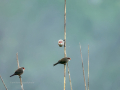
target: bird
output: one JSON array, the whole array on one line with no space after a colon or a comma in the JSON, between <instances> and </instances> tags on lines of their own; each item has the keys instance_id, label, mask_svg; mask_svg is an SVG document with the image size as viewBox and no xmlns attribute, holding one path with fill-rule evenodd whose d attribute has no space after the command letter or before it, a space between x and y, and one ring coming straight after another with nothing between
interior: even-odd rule
<instances>
[{"instance_id":1,"label":"bird","mask_svg":"<svg viewBox=\"0 0 120 90\"><path fill-rule=\"evenodd\" d=\"M72 59L69 57L65 57L61 59L56 63L52 65L54 66L58 64L64 64L64 65L69 61Z\"/></svg>"},{"instance_id":2,"label":"bird","mask_svg":"<svg viewBox=\"0 0 120 90\"><path fill-rule=\"evenodd\" d=\"M21 67L17 69L14 73L15 74L13 74L9 77L15 76L13 75L18 75L20 77L23 73L25 69L24 67Z\"/></svg>"}]
</instances>

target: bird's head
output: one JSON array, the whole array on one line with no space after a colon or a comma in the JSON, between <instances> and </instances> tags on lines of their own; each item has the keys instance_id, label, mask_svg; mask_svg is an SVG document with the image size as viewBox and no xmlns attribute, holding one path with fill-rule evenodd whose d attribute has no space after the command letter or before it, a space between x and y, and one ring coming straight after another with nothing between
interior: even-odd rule
<instances>
[{"instance_id":1,"label":"bird's head","mask_svg":"<svg viewBox=\"0 0 120 90\"><path fill-rule=\"evenodd\" d=\"M70 61L72 59L68 57L66 58Z\"/></svg>"},{"instance_id":2,"label":"bird's head","mask_svg":"<svg viewBox=\"0 0 120 90\"><path fill-rule=\"evenodd\" d=\"M22 66L23 72L25 70L24 66L23 68Z\"/></svg>"}]
</instances>

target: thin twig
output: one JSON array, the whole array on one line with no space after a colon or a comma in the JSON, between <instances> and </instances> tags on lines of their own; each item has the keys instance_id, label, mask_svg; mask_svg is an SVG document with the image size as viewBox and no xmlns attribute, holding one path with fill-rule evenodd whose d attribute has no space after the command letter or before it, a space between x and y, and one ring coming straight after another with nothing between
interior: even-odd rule
<instances>
[{"instance_id":1,"label":"thin twig","mask_svg":"<svg viewBox=\"0 0 120 90\"><path fill-rule=\"evenodd\" d=\"M20 79L21 89L24 90L23 88L22 79L20 75L19 77ZM18 51L16 54L18 67L19 69L19 64L18 55Z\"/></svg>"},{"instance_id":2,"label":"thin twig","mask_svg":"<svg viewBox=\"0 0 120 90\"><path fill-rule=\"evenodd\" d=\"M79 42L80 47L80 51L82 64L83 71L84 81L85 86L85 90L87 90L86 87L86 83L84 71L83 60L82 56L81 47L80 43Z\"/></svg>"},{"instance_id":3,"label":"thin twig","mask_svg":"<svg viewBox=\"0 0 120 90\"><path fill-rule=\"evenodd\" d=\"M23 88L22 79L20 75L19 79L20 78L21 89L24 90Z\"/></svg>"},{"instance_id":4,"label":"thin twig","mask_svg":"<svg viewBox=\"0 0 120 90\"><path fill-rule=\"evenodd\" d=\"M18 67L19 69L19 64L18 55L18 51L16 54L17 60Z\"/></svg>"},{"instance_id":5,"label":"thin twig","mask_svg":"<svg viewBox=\"0 0 120 90\"><path fill-rule=\"evenodd\" d=\"M64 65L64 90L65 90L66 80L66 65Z\"/></svg>"},{"instance_id":6,"label":"thin twig","mask_svg":"<svg viewBox=\"0 0 120 90\"><path fill-rule=\"evenodd\" d=\"M88 90L89 90L89 44L88 46Z\"/></svg>"},{"instance_id":7,"label":"thin twig","mask_svg":"<svg viewBox=\"0 0 120 90\"><path fill-rule=\"evenodd\" d=\"M66 0L65 1L65 3L64 10L65 8L64 13L64 57L66 57Z\"/></svg>"},{"instance_id":8,"label":"thin twig","mask_svg":"<svg viewBox=\"0 0 120 90\"><path fill-rule=\"evenodd\" d=\"M8 90L1 76L0 77L1 78L3 85L4 83L4 85L6 89L7 90Z\"/></svg>"},{"instance_id":9,"label":"thin twig","mask_svg":"<svg viewBox=\"0 0 120 90\"><path fill-rule=\"evenodd\" d=\"M66 57L66 0L65 0L64 9L64 57ZM66 64L64 64L64 90L65 90L66 82Z\"/></svg>"},{"instance_id":10,"label":"thin twig","mask_svg":"<svg viewBox=\"0 0 120 90\"><path fill-rule=\"evenodd\" d=\"M69 69L68 63L67 62L68 71L70 84L71 90L72 90L72 86L70 74Z\"/></svg>"}]
</instances>

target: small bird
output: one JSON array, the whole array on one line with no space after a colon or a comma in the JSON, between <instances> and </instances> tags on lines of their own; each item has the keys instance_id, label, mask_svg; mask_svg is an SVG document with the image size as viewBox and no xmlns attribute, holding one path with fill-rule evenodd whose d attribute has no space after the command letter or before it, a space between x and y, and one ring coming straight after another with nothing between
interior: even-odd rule
<instances>
[{"instance_id":1,"label":"small bird","mask_svg":"<svg viewBox=\"0 0 120 90\"><path fill-rule=\"evenodd\" d=\"M25 69L24 67L21 67L19 68L15 71L13 75L9 76L11 77L15 75L19 75L18 76L22 75Z\"/></svg>"},{"instance_id":2,"label":"small bird","mask_svg":"<svg viewBox=\"0 0 120 90\"><path fill-rule=\"evenodd\" d=\"M65 64L72 59L68 57L65 57L63 58L56 63L52 65L54 66L58 64Z\"/></svg>"}]
</instances>

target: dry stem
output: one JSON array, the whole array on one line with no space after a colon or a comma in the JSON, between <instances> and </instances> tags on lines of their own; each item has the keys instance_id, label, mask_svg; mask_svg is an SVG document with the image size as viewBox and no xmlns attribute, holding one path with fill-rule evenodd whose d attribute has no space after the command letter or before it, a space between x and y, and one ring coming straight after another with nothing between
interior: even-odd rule
<instances>
[{"instance_id":1,"label":"dry stem","mask_svg":"<svg viewBox=\"0 0 120 90\"><path fill-rule=\"evenodd\" d=\"M65 90L66 80L66 65L64 65L64 90Z\"/></svg>"},{"instance_id":2,"label":"dry stem","mask_svg":"<svg viewBox=\"0 0 120 90\"><path fill-rule=\"evenodd\" d=\"M20 75L19 77L20 79L21 89L24 90L23 88L22 79ZM16 54L18 67L19 69L19 64L18 55L18 51Z\"/></svg>"},{"instance_id":3,"label":"dry stem","mask_svg":"<svg viewBox=\"0 0 120 90\"><path fill-rule=\"evenodd\" d=\"M66 57L66 0L65 0L64 9L64 57ZM64 64L64 90L65 90L66 80L66 64Z\"/></svg>"},{"instance_id":4,"label":"dry stem","mask_svg":"<svg viewBox=\"0 0 120 90\"><path fill-rule=\"evenodd\" d=\"M70 84L71 90L72 90L72 86L70 74L69 69L68 63L67 62L68 71Z\"/></svg>"},{"instance_id":5,"label":"dry stem","mask_svg":"<svg viewBox=\"0 0 120 90\"><path fill-rule=\"evenodd\" d=\"M88 90L89 90L89 44L88 46Z\"/></svg>"},{"instance_id":6,"label":"dry stem","mask_svg":"<svg viewBox=\"0 0 120 90\"><path fill-rule=\"evenodd\" d=\"M18 55L18 51L16 54L17 60L17 64L19 69L19 64Z\"/></svg>"},{"instance_id":7,"label":"dry stem","mask_svg":"<svg viewBox=\"0 0 120 90\"><path fill-rule=\"evenodd\" d=\"M1 78L3 85L4 83L4 85L6 89L7 90L8 90L1 76L0 77Z\"/></svg>"},{"instance_id":8,"label":"dry stem","mask_svg":"<svg viewBox=\"0 0 120 90\"><path fill-rule=\"evenodd\" d=\"M81 47L80 43L79 42L80 47L80 51L82 64L83 71L84 81L85 86L85 90L87 90L86 87L86 83L84 71L83 60L82 56Z\"/></svg>"}]
</instances>

